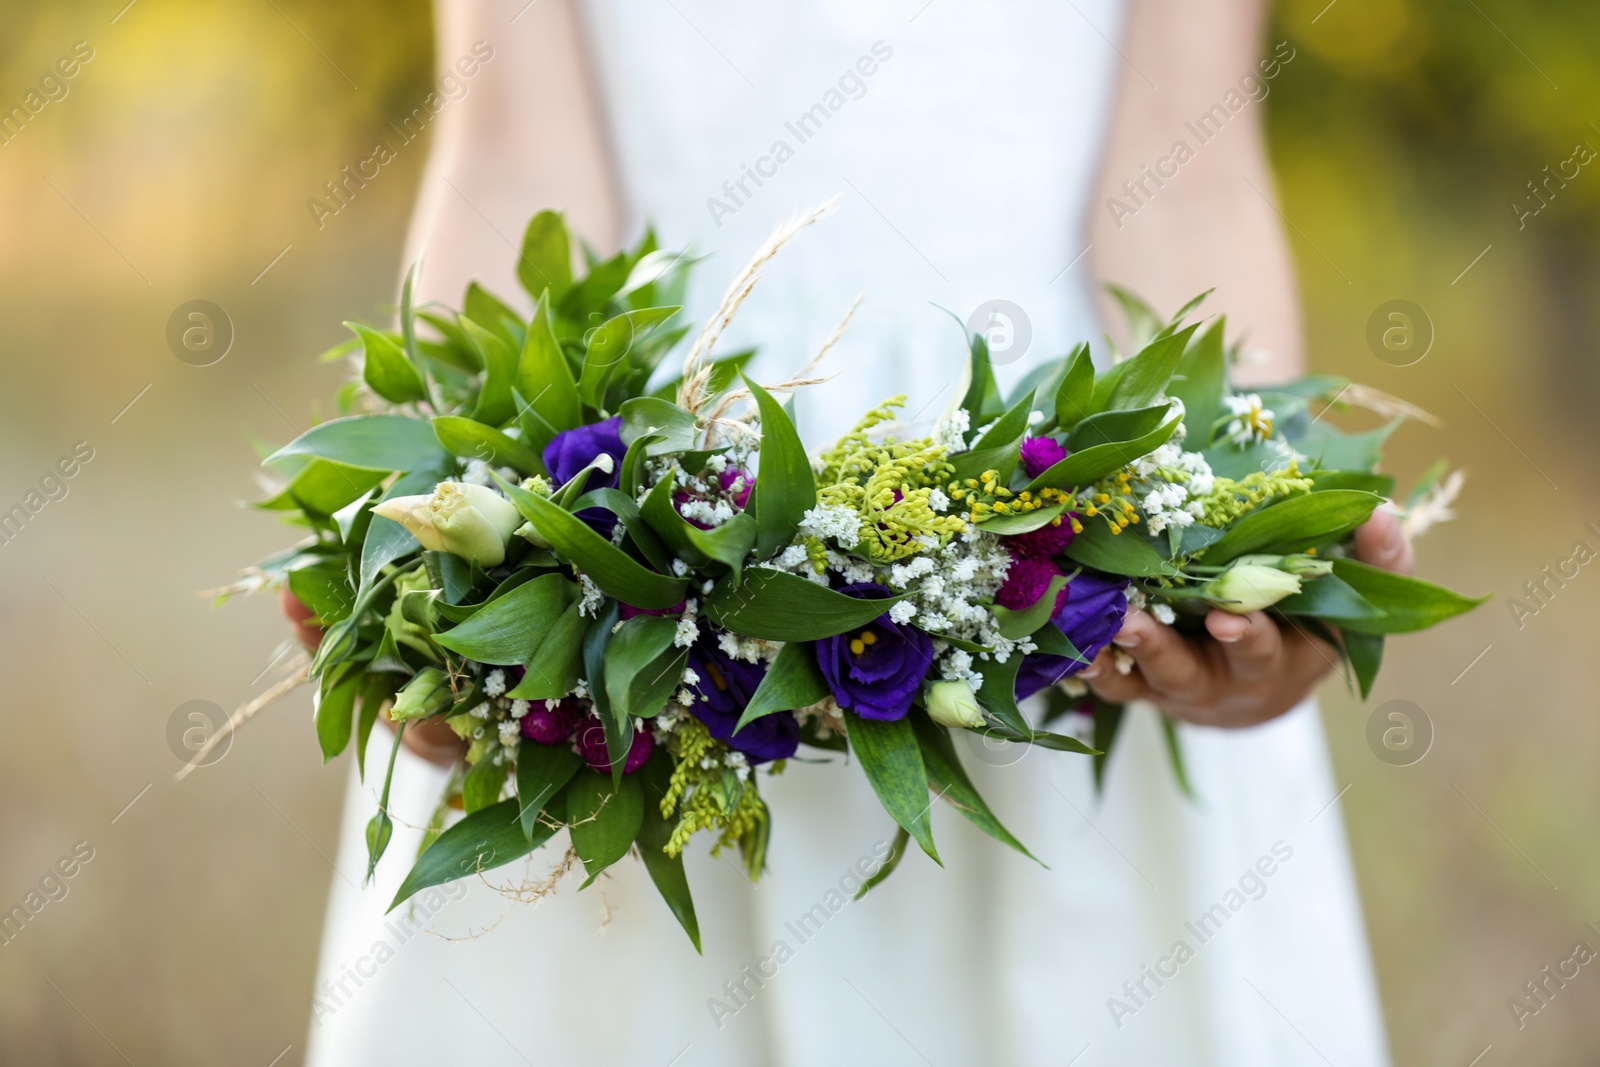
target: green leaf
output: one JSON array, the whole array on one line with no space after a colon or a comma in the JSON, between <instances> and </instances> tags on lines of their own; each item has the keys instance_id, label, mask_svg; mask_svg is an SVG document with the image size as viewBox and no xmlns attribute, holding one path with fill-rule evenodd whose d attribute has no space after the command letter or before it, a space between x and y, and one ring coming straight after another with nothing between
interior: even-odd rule
<instances>
[{"instance_id":1,"label":"green leaf","mask_svg":"<svg viewBox=\"0 0 1600 1067\"><path fill-rule=\"evenodd\" d=\"M681 853L670 857L665 852L674 824L661 815L659 801L666 793L672 769L672 759L659 750L635 776L642 781L643 815L636 840L640 855L653 882L698 952L702 951L700 933Z\"/></svg>"},{"instance_id":2,"label":"green leaf","mask_svg":"<svg viewBox=\"0 0 1600 1067\"><path fill-rule=\"evenodd\" d=\"M1026 512L1005 514L989 513L977 524L984 532L1006 536L1012 536L1030 532L1052 523L1056 518L1064 513L1068 505L1067 500L1060 503Z\"/></svg>"},{"instance_id":3,"label":"green leaf","mask_svg":"<svg viewBox=\"0 0 1600 1067\"><path fill-rule=\"evenodd\" d=\"M489 426L500 426L510 421L518 413L512 393L518 370L518 356L515 350L501 337L463 315L459 321L466 335L482 356L485 367L484 376L472 418Z\"/></svg>"},{"instance_id":4,"label":"green leaf","mask_svg":"<svg viewBox=\"0 0 1600 1067\"><path fill-rule=\"evenodd\" d=\"M292 477L286 488L278 496L255 505L264 510L302 510L313 517L328 518L367 493L387 476L387 472L350 467L317 459L308 463Z\"/></svg>"},{"instance_id":5,"label":"green leaf","mask_svg":"<svg viewBox=\"0 0 1600 1067\"><path fill-rule=\"evenodd\" d=\"M1415 632L1466 612L1489 599L1488 595L1474 599L1420 579L1397 574L1348 559L1333 561L1334 574L1348 584L1360 595L1386 615L1380 621L1348 620L1339 622L1341 629L1348 633L1381 634Z\"/></svg>"},{"instance_id":6,"label":"green leaf","mask_svg":"<svg viewBox=\"0 0 1600 1067\"><path fill-rule=\"evenodd\" d=\"M608 320L595 329L588 337L582 372L578 385L579 393L587 403L596 408L603 408L606 387L614 375L623 368L633 347L678 311L677 306L629 311Z\"/></svg>"},{"instance_id":7,"label":"green leaf","mask_svg":"<svg viewBox=\"0 0 1600 1067\"><path fill-rule=\"evenodd\" d=\"M1034 394L1030 392L1024 396L985 432L972 447L976 451L1004 447L1016 447L1029 425L1029 418L1033 409Z\"/></svg>"},{"instance_id":8,"label":"green leaf","mask_svg":"<svg viewBox=\"0 0 1600 1067\"><path fill-rule=\"evenodd\" d=\"M551 300L560 300L572 286L571 247L563 215L550 211L540 211L529 223L524 234L516 275L526 291L536 300L541 298L547 288Z\"/></svg>"},{"instance_id":9,"label":"green leaf","mask_svg":"<svg viewBox=\"0 0 1600 1067\"><path fill-rule=\"evenodd\" d=\"M1336 489L1358 490L1373 493L1384 498L1393 498L1396 480L1390 475L1352 471L1321 470L1313 472L1309 475L1314 483L1312 492L1318 492Z\"/></svg>"},{"instance_id":10,"label":"green leaf","mask_svg":"<svg viewBox=\"0 0 1600 1067\"><path fill-rule=\"evenodd\" d=\"M969 412L971 425L975 427L982 426L1000 414L1004 410L1002 396L996 382L986 339L983 334L975 334L970 339L970 356L965 378L966 386L960 406Z\"/></svg>"},{"instance_id":11,"label":"green leaf","mask_svg":"<svg viewBox=\"0 0 1600 1067\"><path fill-rule=\"evenodd\" d=\"M1104 521L1085 520L1082 533L1075 536L1064 551L1064 555L1074 562L1091 569L1117 575L1146 578L1175 576L1179 573L1140 531L1143 527L1131 527L1115 535Z\"/></svg>"},{"instance_id":12,"label":"green leaf","mask_svg":"<svg viewBox=\"0 0 1600 1067\"><path fill-rule=\"evenodd\" d=\"M517 800L521 827L527 837L532 838L536 832L540 813L553 796L570 781L584 762L568 744L544 745L525 739L517 750L516 777Z\"/></svg>"},{"instance_id":13,"label":"green leaf","mask_svg":"<svg viewBox=\"0 0 1600 1067\"><path fill-rule=\"evenodd\" d=\"M929 856L942 865L932 840L928 780L912 724L905 718L892 721L877 721L850 715L847 721L848 740L878 798L892 818L914 838Z\"/></svg>"},{"instance_id":14,"label":"green leaf","mask_svg":"<svg viewBox=\"0 0 1600 1067\"><path fill-rule=\"evenodd\" d=\"M1085 418L1068 434L1065 444L1069 452L1077 453L1096 446L1138 440L1162 426L1172 406L1166 401L1152 406L1130 410L1105 411Z\"/></svg>"},{"instance_id":15,"label":"green leaf","mask_svg":"<svg viewBox=\"0 0 1600 1067\"><path fill-rule=\"evenodd\" d=\"M1175 721L1163 714L1160 716L1166 748L1173 772L1180 789L1187 798L1194 799L1195 795L1187 773L1179 735Z\"/></svg>"},{"instance_id":16,"label":"green leaf","mask_svg":"<svg viewBox=\"0 0 1600 1067\"><path fill-rule=\"evenodd\" d=\"M1381 634L1367 634L1342 628L1340 635L1344 650L1358 685L1360 695L1363 700L1368 698L1382 662L1385 637Z\"/></svg>"},{"instance_id":17,"label":"green leaf","mask_svg":"<svg viewBox=\"0 0 1600 1067\"><path fill-rule=\"evenodd\" d=\"M1089 349L1086 344L1080 344L1069 358L1069 364L1055 395L1054 402L1058 428L1064 431L1071 430L1079 421L1091 414L1095 373Z\"/></svg>"},{"instance_id":18,"label":"green leaf","mask_svg":"<svg viewBox=\"0 0 1600 1067\"><path fill-rule=\"evenodd\" d=\"M352 731L355 700L364 679L362 664L353 663L337 675L330 675L324 678L320 698L317 704L315 725L324 763L339 755L349 743Z\"/></svg>"},{"instance_id":19,"label":"green leaf","mask_svg":"<svg viewBox=\"0 0 1600 1067\"><path fill-rule=\"evenodd\" d=\"M581 399L571 368L554 333L547 299L541 295L529 325L518 363L514 392L523 398L517 409L527 439L533 447L542 448L558 433L581 425L583 417ZM529 429L537 431L529 436Z\"/></svg>"},{"instance_id":20,"label":"green leaf","mask_svg":"<svg viewBox=\"0 0 1600 1067\"><path fill-rule=\"evenodd\" d=\"M676 620L657 616L640 615L627 620L613 636L605 651L603 680L613 715L624 722L630 717L647 718L656 714L679 685L689 649L674 646L677 627Z\"/></svg>"},{"instance_id":21,"label":"green leaf","mask_svg":"<svg viewBox=\"0 0 1600 1067\"><path fill-rule=\"evenodd\" d=\"M1168 395L1181 401L1185 409L1183 424L1186 430L1185 447L1199 452L1209 445L1215 424L1222 414L1224 391L1226 387L1225 317L1218 317L1194 337L1178 363L1172 384L1167 389Z\"/></svg>"},{"instance_id":22,"label":"green leaf","mask_svg":"<svg viewBox=\"0 0 1600 1067\"><path fill-rule=\"evenodd\" d=\"M414 298L415 282L420 272L421 262L419 257L408 270L402 288L400 310L400 318L403 352L412 366L421 368L423 364L416 334L414 308Z\"/></svg>"},{"instance_id":23,"label":"green leaf","mask_svg":"<svg viewBox=\"0 0 1600 1067\"><path fill-rule=\"evenodd\" d=\"M1308 547L1340 539L1366 521L1382 500L1373 494L1349 490L1330 490L1287 498L1246 515L1201 553L1198 559L1207 565L1222 565L1242 555L1301 551Z\"/></svg>"},{"instance_id":24,"label":"green leaf","mask_svg":"<svg viewBox=\"0 0 1600 1067\"><path fill-rule=\"evenodd\" d=\"M888 856L878 870L863 882L853 899L858 902L871 890L888 878L898 866L906 851L911 836L902 828L898 828Z\"/></svg>"},{"instance_id":25,"label":"green leaf","mask_svg":"<svg viewBox=\"0 0 1600 1067\"><path fill-rule=\"evenodd\" d=\"M1000 822L978 792L961 764L949 731L933 722L925 713L918 711L911 715L913 728L920 748L928 782L935 794L940 796L983 832L1024 855L1039 862Z\"/></svg>"},{"instance_id":26,"label":"green leaf","mask_svg":"<svg viewBox=\"0 0 1600 1067\"><path fill-rule=\"evenodd\" d=\"M1096 793L1103 792L1105 775L1112 752L1126 713L1125 705L1109 703L1094 697L1093 734L1093 747L1100 752L1092 758Z\"/></svg>"},{"instance_id":27,"label":"green leaf","mask_svg":"<svg viewBox=\"0 0 1600 1067\"><path fill-rule=\"evenodd\" d=\"M372 582L382 568L420 548L420 544L400 523L374 514L362 547L359 569L360 589L364 591ZM430 492L441 478L437 472L419 469L400 477L380 496L380 501L400 496L415 495Z\"/></svg>"},{"instance_id":28,"label":"green leaf","mask_svg":"<svg viewBox=\"0 0 1600 1067\"><path fill-rule=\"evenodd\" d=\"M531 836L525 834L520 821L518 799L511 798L471 814L446 830L421 855L402 883L388 910L392 910L420 890L502 866L526 855L545 843L554 832L554 827L543 821L536 823Z\"/></svg>"},{"instance_id":29,"label":"green leaf","mask_svg":"<svg viewBox=\"0 0 1600 1067\"><path fill-rule=\"evenodd\" d=\"M385 676L368 674L361 693L359 715L356 727L356 758L358 777L364 781L365 754L372 729L375 724L383 702L393 695L393 686Z\"/></svg>"},{"instance_id":30,"label":"green leaf","mask_svg":"<svg viewBox=\"0 0 1600 1067\"><path fill-rule=\"evenodd\" d=\"M548 475L541 457L526 445L489 426L470 418L455 416L439 416L432 420L434 431L440 443L451 453L460 457L480 460L493 466L511 466L525 475Z\"/></svg>"},{"instance_id":31,"label":"green leaf","mask_svg":"<svg viewBox=\"0 0 1600 1067\"><path fill-rule=\"evenodd\" d=\"M474 281L469 283L465 296L462 310L466 318L495 334L513 351L521 346L523 332L521 315Z\"/></svg>"},{"instance_id":32,"label":"green leaf","mask_svg":"<svg viewBox=\"0 0 1600 1067\"><path fill-rule=\"evenodd\" d=\"M673 481L664 478L652 490L639 510L644 521L658 534L670 550L692 566L703 567L713 560L722 564L734 572L736 584L744 562L755 542L757 522L747 513L737 514L721 526L711 530L701 530L683 519L672 502Z\"/></svg>"},{"instance_id":33,"label":"green leaf","mask_svg":"<svg viewBox=\"0 0 1600 1067\"><path fill-rule=\"evenodd\" d=\"M263 464L280 468L288 457L314 457L349 467L381 472L435 470L450 461L450 454L441 446L427 421L400 415L378 414L349 416L317 425L268 457Z\"/></svg>"},{"instance_id":34,"label":"green leaf","mask_svg":"<svg viewBox=\"0 0 1600 1067\"><path fill-rule=\"evenodd\" d=\"M1133 356L1115 366L1096 380L1091 405L1096 412L1134 409L1151 405L1164 394L1180 359L1197 327L1191 326L1176 332L1158 337Z\"/></svg>"},{"instance_id":35,"label":"green leaf","mask_svg":"<svg viewBox=\"0 0 1600 1067\"><path fill-rule=\"evenodd\" d=\"M591 773L576 776L566 791L567 818L572 844L589 875L579 889L589 886L601 872L625 855L637 836L642 824L644 806L640 783L635 776L624 776L614 788L609 776Z\"/></svg>"},{"instance_id":36,"label":"green leaf","mask_svg":"<svg viewBox=\"0 0 1600 1067\"><path fill-rule=\"evenodd\" d=\"M316 564L296 567L287 572L287 580L290 591L302 604L311 610L318 623L325 626L348 616L355 600L342 561L328 560Z\"/></svg>"},{"instance_id":37,"label":"green leaf","mask_svg":"<svg viewBox=\"0 0 1600 1067\"><path fill-rule=\"evenodd\" d=\"M646 455L655 456L692 449L698 436L698 426L696 417L671 402L651 397L635 397L624 402L619 409L621 420L620 437L624 443L630 445L640 437L652 434L655 438L646 444Z\"/></svg>"},{"instance_id":38,"label":"green leaf","mask_svg":"<svg viewBox=\"0 0 1600 1067\"><path fill-rule=\"evenodd\" d=\"M508 765L485 759L475 764L466 773L463 783L463 808L468 815L491 806L499 801L505 780L510 769Z\"/></svg>"},{"instance_id":39,"label":"green leaf","mask_svg":"<svg viewBox=\"0 0 1600 1067\"><path fill-rule=\"evenodd\" d=\"M829 695L830 689L817 664L814 646L805 642L789 642L782 647L743 711L735 727L735 734L752 721L770 714L807 707Z\"/></svg>"},{"instance_id":40,"label":"green leaf","mask_svg":"<svg viewBox=\"0 0 1600 1067\"><path fill-rule=\"evenodd\" d=\"M702 603L703 612L712 622L740 634L775 641L812 641L843 633L871 622L907 595L873 600L855 598L794 575L766 568L747 571L743 584L735 588L728 580L722 581Z\"/></svg>"},{"instance_id":41,"label":"green leaf","mask_svg":"<svg viewBox=\"0 0 1600 1067\"><path fill-rule=\"evenodd\" d=\"M1012 655L1003 663L991 659L978 661L976 665L983 679L976 695L981 706L1011 734L1019 737L1031 734L1031 729L1016 702L1016 682L1022 660L1022 656Z\"/></svg>"},{"instance_id":42,"label":"green leaf","mask_svg":"<svg viewBox=\"0 0 1600 1067\"><path fill-rule=\"evenodd\" d=\"M651 610L672 607L684 600L688 586L686 580L667 576L648 570L574 515L550 501L497 478L498 482L520 512L559 555L575 565L609 595L634 607Z\"/></svg>"},{"instance_id":43,"label":"green leaf","mask_svg":"<svg viewBox=\"0 0 1600 1067\"><path fill-rule=\"evenodd\" d=\"M1384 618L1386 614L1374 606L1336 575L1329 575L1305 579L1300 592L1283 599L1273 605L1274 610L1287 615L1306 615L1341 623L1348 620L1376 622Z\"/></svg>"},{"instance_id":44,"label":"green leaf","mask_svg":"<svg viewBox=\"0 0 1600 1067\"><path fill-rule=\"evenodd\" d=\"M1405 419L1396 418L1384 426L1361 433L1346 433L1319 421L1310 425L1306 433L1294 434L1292 425L1284 428L1285 435L1296 450L1312 459L1320 467L1338 470L1371 471L1381 459L1383 446L1387 439Z\"/></svg>"},{"instance_id":45,"label":"green leaf","mask_svg":"<svg viewBox=\"0 0 1600 1067\"><path fill-rule=\"evenodd\" d=\"M1133 440L1096 445L1071 454L1044 471L1029 484L1028 489L1035 493L1046 487L1064 490L1076 490L1153 451L1174 434L1181 420L1168 418L1148 433Z\"/></svg>"},{"instance_id":46,"label":"green leaf","mask_svg":"<svg viewBox=\"0 0 1600 1067\"><path fill-rule=\"evenodd\" d=\"M583 673L582 642L585 626L578 602L574 600L549 628L548 632L528 659L521 664L526 668L523 679L505 695L514 699L559 699L570 693Z\"/></svg>"},{"instance_id":47,"label":"green leaf","mask_svg":"<svg viewBox=\"0 0 1600 1067\"><path fill-rule=\"evenodd\" d=\"M1107 284L1105 288L1119 304L1127 320L1134 349L1142 348L1157 336L1164 328L1163 320L1146 301L1129 290L1113 284Z\"/></svg>"},{"instance_id":48,"label":"green leaf","mask_svg":"<svg viewBox=\"0 0 1600 1067\"><path fill-rule=\"evenodd\" d=\"M817 499L814 474L795 426L783 409L762 387L745 377L744 381L757 403L760 418L761 438L756 482L745 509L755 518L757 525L756 558L765 561L792 542L799 524L807 511L815 506Z\"/></svg>"},{"instance_id":49,"label":"green leaf","mask_svg":"<svg viewBox=\"0 0 1600 1067\"><path fill-rule=\"evenodd\" d=\"M1009 640L1018 640L1032 634L1048 623L1053 616L1057 597L1063 587L1067 585L1067 576L1058 574L1050 580L1048 587L1035 603L1026 609L1014 610L996 604L991 610L996 618L1001 635Z\"/></svg>"},{"instance_id":50,"label":"green leaf","mask_svg":"<svg viewBox=\"0 0 1600 1067\"><path fill-rule=\"evenodd\" d=\"M550 573L533 579L518 586L509 593L487 604L470 619L434 638L439 645L481 663L507 665L524 663L577 597L577 585L560 574Z\"/></svg>"},{"instance_id":51,"label":"green leaf","mask_svg":"<svg viewBox=\"0 0 1600 1067\"><path fill-rule=\"evenodd\" d=\"M387 336L364 325L348 321L343 324L361 338L364 352L363 377L368 386L381 397L394 403L404 403L422 400L426 396L424 384L419 372L396 343Z\"/></svg>"}]
</instances>

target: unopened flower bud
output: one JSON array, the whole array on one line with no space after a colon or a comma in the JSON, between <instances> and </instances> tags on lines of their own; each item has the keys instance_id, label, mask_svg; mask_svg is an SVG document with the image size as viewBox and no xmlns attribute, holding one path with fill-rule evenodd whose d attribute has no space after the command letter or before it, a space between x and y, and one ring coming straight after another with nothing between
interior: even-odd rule
<instances>
[{"instance_id":1,"label":"unopened flower bud","mask_svg":"<svg viewBox=\"0 0 1600 1067\"><path fill-rule=\"evenodd\" d=\"M1205 594L1220 609L1237 614L1246 614L1263 609L1301 590L1300 577L1271 566L1255 563L1236 563L1220 576L1202 587Z\"/></svg>"},{"instance_id":2,"label":"unopened flower bud","mask_svg":"<svg viewBox=\"0 0 1600 1067\"><path fill-rule=\"evenodd\" d=\"M401 523L425 549L448 552L490 568L504 561L508 540L523 522L521 515L511 503L492 489L468 483L445 481L438 484L430 495L396 497L373 506L373 513Z\"/></svg>"},{"instance_id":3,"label":"unopened flower bud","mask_svg":"<svg viewBox=\"0 0 1600 1067\"><path fill-rule=\"evenodd\" d=\"M435 715L447 709L453 701L453 694L443 671L430 667L421 671L396 694L391 716L397 720L421 719Z\"/></svg>"},{"instance_id":4,"label":"unopened flower bud","mask_svg":"<svg viewBox=\"0 0 1600 1067\"><path fill-rule=\"evenodd\" d=\"M985 721L981 708L971 687L964 681L938 681L929 685L926 706L931 719L941 725L954 728L972 728L982 726Z\"/></svg>"}]
</instances>

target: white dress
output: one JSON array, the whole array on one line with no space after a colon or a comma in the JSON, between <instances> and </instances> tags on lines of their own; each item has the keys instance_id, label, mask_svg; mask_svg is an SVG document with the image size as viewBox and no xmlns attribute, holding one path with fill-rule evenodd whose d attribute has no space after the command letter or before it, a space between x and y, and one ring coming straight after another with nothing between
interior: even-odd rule
<instances>
[{"instance_id":1,"label":"white dress","mask_svg":"<svg viewBox=\"0 0 1600 1067\"><path fill-rule=\"evenodd\" d=\"M845 763L797 764L762 785L775 817L767 876L757 887L699 846L688 860L706 951L698 957L634 860L581 894L574 878L537 906L514 905L481 884L424 895L417 911L382 914L417 847L418 831L399 828L373 890L356 891L364 866L363 834L388 748L375 732L366 785L351 784L329 910L307 1062L322 1067L423 1064L1041 1064L1275 1067L1387 1064L1383 1026L1320 718L1310 704L1254 731L1183 731L1197 801L1176 790L1150 709L1132 712L1103 797L1094 797L1088 758L1039 750L962 753L993 809L1049 868L1004 849L941 804L934 816L943 870L916 851L864 901L840 906L837 885L894 833L858 769ZM799 400L802 430L814 446L891 393L909 393L908 417L929 418L948 402L965 350L946 307L963 319L991 299L1023 308L1032 341L1005 375L1095 337L1080 224L1108 109L1121 10L1114 0L979 5L960 0L871 5L855 0L591 0L586 14L633 220L705 255L689 311L703 320L734 273L782 218L838 195L838 214L804 233L770 268L721 348L762 341L761 376L771 381L806 362L858 291L869 295L826 367L840 376ZM402 752L392 802L400 820L425 823L445 775ZM563 851L561 836L533 859L488 876L502 882L543 875Z\"/></svg>"}]
</instances>

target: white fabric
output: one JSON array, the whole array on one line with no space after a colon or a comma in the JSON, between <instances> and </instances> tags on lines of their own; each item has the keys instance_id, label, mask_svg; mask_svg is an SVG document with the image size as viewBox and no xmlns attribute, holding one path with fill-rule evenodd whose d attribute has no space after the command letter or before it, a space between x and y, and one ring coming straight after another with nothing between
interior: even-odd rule
<instances>
[{"instance_id":1,"label":"white fabric","mask_svg":"<svg viewBox=\"0 0 1600 1067\"><path fill-rule=\"evenodd\" d=\"M423 897L419 925L456 939L498 926L470 942L418 934L381 914L417 849L418 833L400 826L373 891L355 891L364 867L363 833L388 751L377 733L366 786L351 785L329 911L308 1063L320 1067L378 1064L1045 1064L1261 1067L1388 1063L1362 922L1319 718L1309 705L1255 731L1183 731L1197 801L1178 794L1152 711L1133 710L1103 798L1094 798L1088 758L1042 751L962 752L991 805L1049 869L1004 849L941 804L934 819L944 870L917 852L863 901L827 913L831 889L893 832L857 768L844 763L798 764L762 785L776 818L767 877L756 888L699 846L688 860L706 951L697 957L634 860L580 895L575 878L535 907L511 904L482 885ZM772 265L720 350L760 338L768 381L805 362L858 291L870 295L827 367L842 375L800 400L802 428L813 445L840 431L863 409L901 390L925 419L947 404L964 353L958 328L930 300L966 318L981 302L1004 298L1026 309L1034 342L1009 373L1096 335L1085 284L1079 223L1108 109L1120 14L1113 0L978 5L956 0L874 6L851 1L591 0L587 10L626 194L636 218L707 255L689 309L703 319L732 275L782 217L840 194L838 215L807 232ZM788 127L880 42L893 51L802 145ZM402 753L392 805L401 823L425 823L445 776ZM718 227L707 202L783 139L794 153ZM820 903L828 921L802 938L793 924ZM525 871L541 877L565 845L561 835ZM753 995L730 1017L731 999L724 983L743 981ZM510 883L525 873L521 862L488 877ZM1179 940L1194 953L1181 967L1169 958ZM1177 972L1158 987L1144 967Z\"/></svg>"}]
</instances>

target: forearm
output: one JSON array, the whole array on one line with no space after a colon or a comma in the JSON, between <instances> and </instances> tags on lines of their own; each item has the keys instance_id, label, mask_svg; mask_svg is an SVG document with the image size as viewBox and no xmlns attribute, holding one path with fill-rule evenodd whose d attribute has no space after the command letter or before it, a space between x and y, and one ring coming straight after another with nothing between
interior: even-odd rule
<instances>
[{"instance_id":1,"label":"forearm","mask_svg":"<svg viewBox=\"0 0 1600 1067\"><path fill-rule=\"evenodd\" d=\"M1217 289L1204 308L1229 315L1229 341L1243 339L1245 355L1236 375L1243 382L1282 380L1304 371L1302 327L1293 265L1270 177L1262 128L1264 101L1241 89L1241 78L1253 74L1257 92L1271 93L1272 79L1263 76L1261 34L1265 13L1264 0L1198 3L1193 0L1134 0L1130 8L1112 125L1089 217L1090 260L1097 283L1117 283L1145 297L1159 312L1170 313L1207 288ZM1214 130L1197 124L1231 89L1245 102ZM1120 315L1107 301L1101 307L1114 336L1122 337ZM1268 69L1281 78L1282 61Z\"/></svg>"},{"instance_id":2,"label":"forearm","mask_svg":"<svg viewBox=\"0 0 1600 1067\"><path fill-rule=\"evenodd\" d=\"M618 216L609 151L575 0L437 0L437 65L447 67L483 41L494 53L467 83L468 93L440 111L407 242L407 265L426 247L419 299L458 301L468 281L476 278L492 291L511 299L517 290L513 271L523 229L531 215L546 207L566 211L570 228L597 247L608 248L617 240Z\"/></svg>"}]
</instances>

